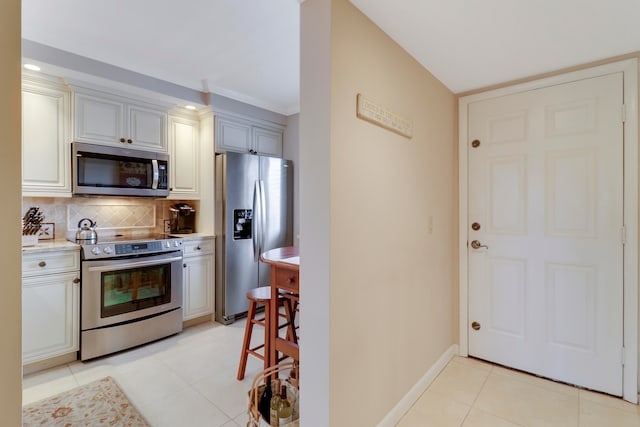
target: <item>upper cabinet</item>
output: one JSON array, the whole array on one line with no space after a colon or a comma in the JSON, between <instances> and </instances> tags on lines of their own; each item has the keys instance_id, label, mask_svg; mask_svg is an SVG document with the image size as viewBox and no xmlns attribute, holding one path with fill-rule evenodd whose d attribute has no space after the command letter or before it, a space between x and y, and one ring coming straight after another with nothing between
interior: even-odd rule
<instances>
[{"instance_id":1,"label":"upper cabinet","mask_svg":"<svg viewBox=\"0 0 640 427\"><path fill-rule=\"evenodd\" d=\"M199 169L200 160L199 121L177 116L169 116L169 138L170 168L170 198L185 199L198 199L200 196L200 167Z\"/></svg>"},{"instance_id":2,"label":"upper cabinet","mask_svg":"<svg viewBox=\"0 0 640 427\"><path fill-rule=\"evenodd\" d=\"M264 121L256 121L249 118L225 114L217 114L215 120L215 140L216 152L234 151L278 157L282 157L283 148L282 147L284 127Z\"/></svg>"},{"instance_id":3,"label":"upper cabinet","mask_svg":"<svg viewBox=\"0 0 640 427\"><path fill-rule=\"evenodd\" d=\"M282 157L283 149L283 129L269 129L257 126L252 126L252 139L254 150L259 154L276 157Z\"/></svg>"},{"instance_id":4,"label":"upper cabinet","mask_svg":"<svg viewBox=\"0 0 640 427\"><path fill-rule=\"evenodd\" d=\"M83 88L75 88L74 95L74 141L94 143L105 145L124 147L141 150L167 152L168 148L167 139L167 112L162 107Z\"/></svg>"},{"instance_id":5,"label":"upper cabinet","mask_svg":"<svg viewBox=\"0 0 640 427\"><path fill-rule=\"evenodd\" d=\"M23 195L28 196L71 197L70 140L71 106L70 101L71 93L68 87L54 80L49 80L31 77L27 74L23 75L22 93L22 185Z\"/></svg>"}]
</instances>

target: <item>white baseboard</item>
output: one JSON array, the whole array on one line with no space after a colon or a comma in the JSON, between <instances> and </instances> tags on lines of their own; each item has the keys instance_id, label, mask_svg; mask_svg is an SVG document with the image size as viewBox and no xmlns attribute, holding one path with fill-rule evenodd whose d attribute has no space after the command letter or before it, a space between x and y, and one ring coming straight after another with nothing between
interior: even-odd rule
<instances>
[{"instance_id":1,"label":"white baseboard","mask_svg":"<svg viewBox=\"0 0 640 427\"><path fill-rule=\"evenodd\" d=\"M447 349L425 374L409 391L383 419L376 427L392 427L398 424L399 421L420 397L454 356L458 354L459 348L456 343Z\"/></svg>"}]
</instances>

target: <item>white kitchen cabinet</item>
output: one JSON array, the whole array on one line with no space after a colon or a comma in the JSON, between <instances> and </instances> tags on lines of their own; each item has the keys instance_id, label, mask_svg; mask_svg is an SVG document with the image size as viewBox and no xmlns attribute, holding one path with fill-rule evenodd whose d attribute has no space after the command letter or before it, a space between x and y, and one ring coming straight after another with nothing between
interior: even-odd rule
<instances>
[{"instance_id":1,"label":"white kitchen cabinet","mask_svg":"<svg viewBox=\"0 0 640 427\"><path fill-rule=\"evenodd\" d=\"M183 320L188 320L207 315L212 314L214 309L214 242L213 238L186 238L183 243L184 256L183 261Z\"/></svg>"},{"instance_id":2,"label":"white kitchen cabinet","mask_svg":"<svg viewBox=\"0 0 640 427\"><path fill-rule=\"evenodd\" d=\"M23 364L28 364L76 352L79 347L79 286L80 281L79 254L77 250L72 251L38 252L23 254L22 311L22 344Z\"/></svg>"},{"instance_id":3,"label":"white kitchen cabinet","mask_svg":"<svg viewBox=\"0 0 640 427\"><path fill-rule=\"evenodd\" d=\"M170 198L179 199L199 199L200 195L199 180L200 182L200 160L199 121L176 116L169 116L169 135L170 171Z\"/></svg>"},{"instance_id":4,"label":"white kitchen cabinet","mask_svg":"<svg viewBox=\"0 0 640 427\"><path fill-rule=\"evenodd\" d=\"M74 92L74 141L84 142L142 150L167 152L167 113L162 107L122 97L82 88L76 88Z\"/></svg>"},{"instance_id":5,"label":"white kitchen cabinet","mask_svg":"<svg viewBox=\"0 0 640 427\"><path fill-rule=\"evenodd\" d=\"M217 114L215 121L215 138L216 152L220 153L228 151L245 152L276 157L282 157L283 127L275 125L270 125L266 122L253 120L248 118L233 115Z\"/></svg>"},{"instance_id":6,"label":"white kitchen cabinet","mask_svg":"<svg viewBox=\"0 0 640 427\"><path fill-rule=\"evenodd\" d=\"M52 80L40 79L24 74L22 88L22 186L23 196L71 197L70 144L71 113L69 88Z\"/></svg>"},{"instance_id":7,"label":"white kitchen cabinet","mask_svg":"<svg viewBox=\"0 0 640 427\"><path fill-rule=\"evenodd\" d=\"M283 147L282 149L283 139L283 133L280 129L279 131L267 129L262 127L254 126L252 129L252 137L254 149L259 154L276 157L282 157Z\"/></svg>"}]
</instances>

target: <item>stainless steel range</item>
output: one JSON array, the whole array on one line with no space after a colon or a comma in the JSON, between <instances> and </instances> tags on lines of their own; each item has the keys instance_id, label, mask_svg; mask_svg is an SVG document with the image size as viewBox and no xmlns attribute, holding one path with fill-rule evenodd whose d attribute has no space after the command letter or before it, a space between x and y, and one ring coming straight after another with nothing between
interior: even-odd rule
<instances>
[{"instance_id":1,"label":"stainless steel range","mask_svg":"<svg viewBox=\"0 0 640 427\"><path fill-rule=\"evenodd\" d=\"M102 239L94 244L81 244L81 279L80 360L86 360L142 344L180 332L182 328L182 240L159 235L133 241L120 238Z\"/></svg>"}]
</instances>

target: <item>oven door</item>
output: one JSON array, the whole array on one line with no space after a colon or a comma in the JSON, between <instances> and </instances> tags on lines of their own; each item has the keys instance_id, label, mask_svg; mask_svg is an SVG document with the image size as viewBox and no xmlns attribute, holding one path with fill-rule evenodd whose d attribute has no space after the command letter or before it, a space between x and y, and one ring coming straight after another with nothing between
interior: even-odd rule
<instances>
[{"instance_id":1,"label":"oven door","mask_svg":"<svg viewBox=\"0 0 640 427\"><path fill-rule=\"evenodd\" d=\"M180 307L182 303L182 251L178 251L158 255L102 260L82 261L81 312L81 330L87 330L127 322L169 311Z\"/></svg>"}]
</instances>

